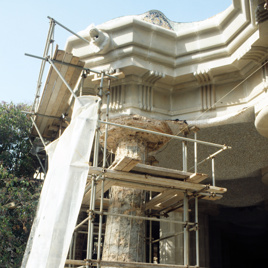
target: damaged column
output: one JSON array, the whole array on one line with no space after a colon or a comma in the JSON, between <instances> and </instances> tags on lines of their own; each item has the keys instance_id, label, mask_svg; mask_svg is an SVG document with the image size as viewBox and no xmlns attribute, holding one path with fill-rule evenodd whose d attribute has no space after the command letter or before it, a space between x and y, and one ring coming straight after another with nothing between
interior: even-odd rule
<instances>
[{"instance_id":1,"label":"damaged column","mask_svg":"<svg viewBox=\"0 0 268 268\"><path fill-rule=\"evenodd\" d=\"M145 224L144 220L110 215L107 218L104 246L103 249L103 260L131 262L145 262L145 247L146 243L145 230ZM140 161L146 163L150 162L150 153L158 149L166 143L170 139L165 137L146 133L135 130L124 129L119 127L111 127L109 131L108 140L108 149L116 153L116 162L126 156ZM110 202L108 212L112 214L119 214L139 216L144 216L145 191L139 189L129 188L117 186L113 186L110 191ZM136 116L126 116L111 120L114 122L120 124L171 134L171 130L165 122L135 115Z\"/></svg>"}]
</instances>

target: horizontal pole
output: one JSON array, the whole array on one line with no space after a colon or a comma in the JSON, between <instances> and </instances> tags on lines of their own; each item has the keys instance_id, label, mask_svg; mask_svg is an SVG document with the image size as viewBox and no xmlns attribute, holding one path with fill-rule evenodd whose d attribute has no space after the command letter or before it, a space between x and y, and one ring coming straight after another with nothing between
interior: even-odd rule
<instances>
[{"instance_id":1,"label":"horizontal pole","mask_svg":"<svg viewBox=\"0 0 268 268\"><path fill-rule=\"evenodd\" d=\"M120 214L105 212L102 213L98 211L95 211L96 214L102 214L108 216L112 216L121 217L137 219L144 220L160 222L166 222L171 223L182 224L195 225L195 223L188 222L182 221L174 221L162 219L146 217L140 216L128 215L124 214Z\"/></svg>"},{"instance_id":2,"label":"horizontal pole","mask_svg":"<svg viewBox=\"0 0 268 268\"><path fill-rule=\"evenodd\" d=\"M80 39L87 43L88 45L90 42L90 41L82 37L71 30L62 24L55 20L55 19L48 16L47 18L53 21L57 24L63 28L76 36Z\"/></svg>"},{"instance_id":3,"label":"horizontal pole","mask_svg":"<svg viewBox=\"0 0 268 268\"><path fill-rule=\"evenodd\" d=\"M170 264L157 264L153 263L135 262L126 262L114 261L98 260L92 259L88 259L86 260L87 264L91 263L96 266L98 264L100 264L101 267L108 267L106 266L113 267L130 267L135 268L133 267L140 268L147 268L145 267L159 268L196 268L196 266L189 266Z\"/></svg>"},{"instance_id":4,"label":"horizontal pole","mask_svg":"<svg viewBox=\"0 0 268 268\"><path fill-rule=\"evenodd\" d=\"M211 159L217 156L217 155L225 150L223 147L222 149L221 149L210 155L209 156L198 163L197 162L197 166L198 166ZM189 171L195 168L193 167L195 166L192 166L189 170Z\"/></svg>"},{"instance_id":5,"label":"horizontal pole","mask_svg":"<svg viewBox=\"0 0 268 268\"><path fill-rule=\"evenodd\" d=\"M29 114L31 115L45 117L55 119L60 120L63 118L61 117L60 117L48 115L37 113L25 111L22 111L22 113Z\"/></svg>"},{"instance_id":6,"label":"horizontal pole","mask_svg":"<svg viewBox=\"0 0 268 268\"><path fill-rule=\"evenodd\" d=\"M152 241L152 245L154 243L160 242L160 241L168 239L179 235L184 234L183 230L182 232L175 233L175 234L160 238Z\"/></svg>"},{"instance_id":7,"label":"horizontal pole","mask_svg":"<svg viewBox=\"0 0 268 268\"><path fill-rule=\"evenodd\" d=\"M77 65L76 65L69 63L53 59L51 59L49 60L53 62L53 63L57 63L68 66L80 69L85 71L94 73L99 74L103 73L100 71L98 71L87 68ZM27 53L26 53L23 55L30 57L31 57L42 60L48 61L49 57L46 58L42 57ZM106 74L105 73L105 78L106 76L111 78L118 79L118 77L112 75Z\"/></svg>"},{"instance_id":8,"label":"horizontal pole","mask_svg":"<svg viewBox=\"0 0 268 268\"><path fill-rule=\"evenodd\" d=\"M129 126L125 125L118 124L110 122L102 121L103 120L98 120L99 123L106 124L110 125L124 128L134 130L136 130L147 133L158 135L176 139L184 141L194 142L205 145L221 148L224 150L229 149L231 149L231 147L229 146L219 144L203 141L193 139L179 136L168 134L150 130L139 128Z\"/></svg>"}]
</instances>

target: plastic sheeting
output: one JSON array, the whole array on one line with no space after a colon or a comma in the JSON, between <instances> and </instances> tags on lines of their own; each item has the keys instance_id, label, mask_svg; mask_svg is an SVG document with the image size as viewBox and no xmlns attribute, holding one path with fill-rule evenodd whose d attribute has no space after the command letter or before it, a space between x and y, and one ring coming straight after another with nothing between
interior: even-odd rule
<instances>
[{"instance_id":1,"label":"plastic sheeting","mask_svg":"<svg viewBox=\"0 0 268 268\"><path fill-rule=\"evenodd\" d=\"M85 188L89 167L89 160L96 127L98 105L99 97L80 97L75 104L73 115L71 123L60 138L49 145L46 149L49 156L49 167L40 198L36 216L33 224L21 267L33 268L40 267L53 268L64 267L73 232L81 205Z\"/></svg>"}]
</instances>

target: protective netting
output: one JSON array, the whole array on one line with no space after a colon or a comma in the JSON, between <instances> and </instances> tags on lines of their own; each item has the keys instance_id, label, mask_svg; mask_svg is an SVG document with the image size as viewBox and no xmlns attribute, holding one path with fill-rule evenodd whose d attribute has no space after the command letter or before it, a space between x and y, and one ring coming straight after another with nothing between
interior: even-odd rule
<instances>
[{"instance_id":1,"label":"protective netting","mask_svg":"<svg viewBox=\"0 0 268 268\"><path fill-rule=\"evenodd\" d=\"M49 167L41 194L36 216L30 234L22 263L22 267L33 268L39 267L54 268L63 267L66 259L73 232L81 205L85 188L89 166L89 160L96 127L98 105L99 97L86 96L88 97L79 97L75 104L71 123L66 129L61 137L45 148L49 156Z\"/></svg>"}]
</instances>

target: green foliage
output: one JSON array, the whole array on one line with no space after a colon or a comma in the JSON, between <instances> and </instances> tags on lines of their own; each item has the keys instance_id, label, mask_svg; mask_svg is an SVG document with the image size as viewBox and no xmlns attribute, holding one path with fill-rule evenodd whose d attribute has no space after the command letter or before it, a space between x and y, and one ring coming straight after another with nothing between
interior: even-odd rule
<instances>
[{"instance_id":1,"label":"green foliage","mask_svg":"<svg viewBox=\"0 0 268 268\"><path fill-rule=\"evenodd\" d=\"M9 104L2 102L0 105L0 267L20 267L26 245L30 231L40 194L42 181L31 179L37 167L35 158L30 153L31 145L29 141L29 130L31 126L31 122L22 111L30 109L25 105L19 105Z\"/></svg>"},{"instance_id":2,"label":"green foliage","mask_svg":"<svg viewBox=\"0 0 268 268\"><path fill-rule=\"evenodd\" d=\"M15 105L11 103L9 104L2 102L0 105L0 160L7 169L17 176L27 176L32 175L36 168L36 161L29 153L31 146L29 139L29 130L31 126L31 122L23 112L22 114L22 110L27 110L30 108L28 106L23 104Z\"/></svg>"},{"instance_id":3,"label":"green foliage","mask_svg":"<svg viewBox=\"0 0 268 268\"><path fill-rule=\"evenodd\" d=\"M22 177L20 178L16 177L1 165L0 168L0 267L20 267L22 259L31 227L34 216L42 185L42 181Z\"/></svg>"}]
</instances>

